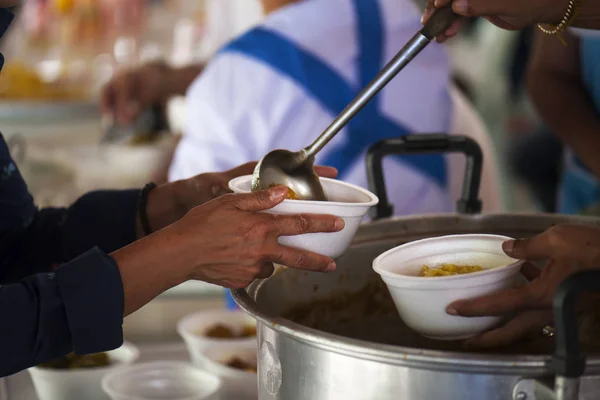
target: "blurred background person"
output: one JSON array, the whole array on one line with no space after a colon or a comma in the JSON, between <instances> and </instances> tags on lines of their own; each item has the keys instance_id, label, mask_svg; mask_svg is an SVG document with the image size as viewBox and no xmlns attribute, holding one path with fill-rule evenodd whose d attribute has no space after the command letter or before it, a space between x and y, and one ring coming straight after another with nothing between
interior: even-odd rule
<instances>
[{"instance_id":1,"label":"blurred background person","mask_svg":"<svg viewBox=\"0 0 600 400\"><path fill-rule=\"evenodd\" d=\"M527 27L517 33L518 38L514 44L513 55L508 65L509 71L509 99L518 111L506 123L506 133L508 141L506 159L506 163L514 177L530 190L532 198L543 212L553 213L557 211L557 194L561 173L563 146L561 141L543 122L539 121L539 116L532 118L529 113L518 109L518 105L529 99L526 84L527 73L533 49L536 27Z\"/></svg>"},{"instance_id":2,"label":"blurred background person","mask_svg":"<svg viewBox=\"0 0 600 400\"><path fill-rule=\"evenodd\" d=\"M568 148L565 154L559 196L559 212L569 214L598 213L600 209L600 160L598 156L600 149L600 119L598 115L600 104L600 35L593 31L571 30L562 35L567 44L563 45L560 40L540 33L537 38L533 57L528 76L528 84L531 97L541 117L548 125L564 142Z\"/></svg>"}]
</instances>

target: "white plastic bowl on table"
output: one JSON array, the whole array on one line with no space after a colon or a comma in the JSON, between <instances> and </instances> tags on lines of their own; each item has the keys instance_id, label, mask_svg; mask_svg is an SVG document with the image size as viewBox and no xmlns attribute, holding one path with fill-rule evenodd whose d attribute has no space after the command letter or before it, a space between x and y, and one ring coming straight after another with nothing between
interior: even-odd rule
<instances>
[{"instance_id":1,"label":"white plastic bowl on table","mask_svg":"<svg viewBox=\"0 0 600 400\"><path fill-rule=\"evenodd\" d=\"M195 366L202 367L205 359L205 354L210 350L215 349L224 351L231 346L246 345L252 345L256 346L256 337L225 339L206 337L205 332L209 329L217 325L227 326L235 332L241 332L246 326L256 326L256 321L242 311L235 311L224 309L214 309L191 314L186 316L179 321L177 328L179 335L183 338L185 342L192 361Z\"/></svg>"},{"instance_id":2,"label":"white plastic bowl on table","mask_svg":"<svg viewBox=\"0 0 600 400\"><path fill-rule=\"evenodd\" d=\"M301 213L316 214L328 214L343 218L345 222L345 227L341 232L308 234L293 236L280 237L279 242L284 245L310 251L337 259L346 251L355 235L364 217L370 208L378 204L379 200L374 194L358 186L337 180L325 178L319 178L329 201L286 200L266 212L274 214L297 214ZM242 176L229 181L229 188L235 193L250 193L252 176Z\"/></svg>"},{"instance_id":3,"label":"white plastic bowl on table","mask_svg":"<svg viewBox=\"0 0 600 400\"><path fill-rule=\"evenodd\" d=\"M218 399L221 382L219 378L207 372L201 370L187 363L179 362L150 362L132 366L107 374L102 381L102 389L109 395L111 400L209 400Z\"/></svg>"},{"instance_id":4,"label":"white plastic bowl on table","mask_svg":"<svg viewBox=\"0 0 600 400\"><path fill-rule=\"evenodd\" d=\"M34 367L28 370L31 376L39 400L59 400L74 399L97 400L108 400L107 396L103 391L101 385L102 380L105 375L113 371L119 371L136 361L139 355L139 351L137 347L130 343L126 342L118 349L108 352L111 362L110 366L99 368L68 370L64 370Z\"/></svg>"},{"instance_id":5,"label":"white plastic bowl on table","mask_svg":"<svg viewBox=\"0 0 600 400\"><path fill-rule=\"evenodd\" d=\"M407 243L385 252L373 261L373 267L386 284L401 317L407 326L426 337L439 340L462 340L486 331L500 322L501 317L481 317L469 318L449 315L446 311L447 306L454 301L482 296L504 289L516 286L521 279L520 270L522 262L509 257L502 251L502 243L510 238L503 236L479 234L455 235L425 239ZM449 276L427 277L419 277L423 264L434 268L442 264L477 265L483 267L485 271Z\"/></svg>"},{"instance_id":6,"label":"white plastic bowl on table","mask_svg":"<svg viewBox=\"0 0 600 400\"><path fill-rule=\"evenodd\" d=\"M221 378L223 383L222 396L234 399L258 399L258 383L257 374L253 372L244 371L227 366L225 363L235 357L245 362L253 365L257 365L257 342L252 343L240 343L228 346L225 348L211 348L206 351L201 362L202 368L215 375Z\"/></svg>"}]
</instances>

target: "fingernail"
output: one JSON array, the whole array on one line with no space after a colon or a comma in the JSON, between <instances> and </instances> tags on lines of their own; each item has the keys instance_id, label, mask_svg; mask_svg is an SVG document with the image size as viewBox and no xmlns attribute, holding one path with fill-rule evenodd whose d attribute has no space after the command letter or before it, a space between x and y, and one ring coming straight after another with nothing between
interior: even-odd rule
<instances>
[{"instance_id":1,"label":"fingernail","mask_svg":"<svg viewBox=\"0 0 600 400\"><path fill-rule=\"evenodd\" d=\"M451 306L448 306L446 310L447 314L454 315L458 315L458 313L456 309Z\"/></svg>"},{"instance_id":2,"label":"fingernail","mask_svg":"<svg viewBox=\"0 0 600 400\"><path fill-rule=\"evenodd\" d=\"M270 198L271 200L275 201L280 199L287 194L287 190L285 187L281 186L277 186L271 189Z\"/></svg>"},{"instance_id":3,"label":"fingernail","mask_svg":"<svg viewBox=\"0 0 600 400\"><path fill-rule=\"evenodd\" d=\"M337 231L341 231L345 226L345 221L341 218L337 218L335 222L335 228Z\"/></svg>"},{"instance_id":4,"label":"fingernail","mask_svg":"<svg viewBox=\"0 0 600 400\"><path fill-rule=\"evenodd\" d=\"M458 14L463 15L467 15L468 13L469 8L469 4L468 0L454 0L453 3L453 10Z\"/></svg>"},{"instance_id":5,"label":"fingernail","mask_svg":"<svg viewBox=\"0 0 600 400\"><path fill-rule=\"evenodd\" d=\"M510 255L514 252L515 242L514 240L507 240L509 241L505 241L502 245L503 251L509 255Z\"/></svg>"},{"instance_id":6,"label":"fingernail","mask_svg":"<svg viewBox=\"0 0 600 400\"><path fill-rule=\"evenodd\" d=\"M431 16L432 10L431 8L426 8L421 18L421 24L424 24L429 18Z\"/></svg>"},{"instance_id":7,"label":"fingernail","mask_svg":"<svg viewBox=\"0 0 600 400\"><path fill-rule=\"evenodd\" d=\"M327 269L326 271L329 272L334 272L336 269L336 263L333 261L328 264Z\"/></svg>"}]
</instances>

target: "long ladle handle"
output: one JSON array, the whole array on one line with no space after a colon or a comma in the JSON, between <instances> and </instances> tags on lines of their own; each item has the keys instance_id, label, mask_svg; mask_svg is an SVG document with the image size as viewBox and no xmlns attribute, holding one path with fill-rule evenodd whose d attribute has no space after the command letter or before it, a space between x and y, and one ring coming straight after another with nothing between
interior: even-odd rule
<instances>
[{"instance_id":1,"label":"long ladle handle","mask_svg":"<svg viewBox=\"0 0 600 400\"><path fill-rule=\"evenodd\" d=\"M360 93L313 143L303 150L306 158L314 157L338 132L342 130L355 115L378 93L417 55L437 36L443 33L459 16L452 12L451 4L436 10L424 26L422 30L414 36L410 40L384 68Z\"/></svg>"}]
</instances>

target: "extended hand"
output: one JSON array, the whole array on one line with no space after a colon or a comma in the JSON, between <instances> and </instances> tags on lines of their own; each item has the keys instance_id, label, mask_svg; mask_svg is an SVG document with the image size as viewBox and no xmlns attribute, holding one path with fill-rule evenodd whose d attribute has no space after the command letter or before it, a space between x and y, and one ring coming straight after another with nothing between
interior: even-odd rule
<instances>
[{"instance_id":1,"label":"extended hand","mask_svg":"<svg viewBox=\"0 0 600 400\"><path fill-rule=\"evenodd\" d=\"M494 294L473 299L458 301L448 306L447 310L449 314L468 317L517 315L504 326L487 332L464 343L469 347L499 347L529 337L539 335L545 326L552 322L552 300L558 286L569 276L579 271L600 268L600 229L588 226L568 225L558 225L533 238L506 242L503 249L510 257L530 261L548 260L546 267L541 269L529 262L524 265L522 272L531 282L520 288L508 289ZM585 305L595 306L595 301L581 303Z\"/></svg>"}]
</instances>

